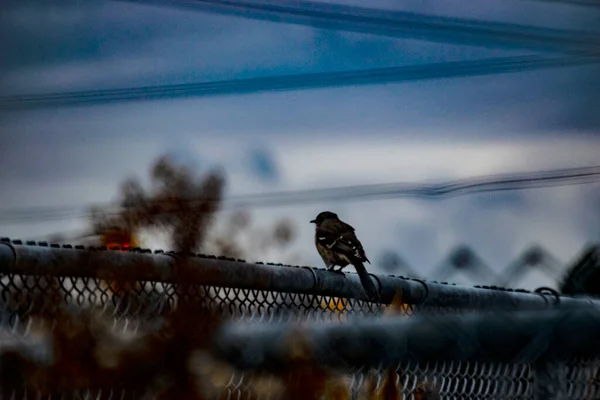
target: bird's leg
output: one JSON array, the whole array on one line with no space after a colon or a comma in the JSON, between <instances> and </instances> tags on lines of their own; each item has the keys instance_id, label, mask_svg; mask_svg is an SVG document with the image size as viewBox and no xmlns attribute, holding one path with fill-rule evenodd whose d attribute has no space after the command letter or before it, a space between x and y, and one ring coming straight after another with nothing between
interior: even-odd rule
<instances>
[{"instance_id":1,"label":"bird's leg","mask_svg":"<svg viewBox=\"0 0 600 400\"><path fill-rule=\"evenodd\" d=\"M342 270L345 267L339 266L338 266L339 268L337 270L333 268L330 270L333 272L344 274Z\"/></svg>"}]
</instances>

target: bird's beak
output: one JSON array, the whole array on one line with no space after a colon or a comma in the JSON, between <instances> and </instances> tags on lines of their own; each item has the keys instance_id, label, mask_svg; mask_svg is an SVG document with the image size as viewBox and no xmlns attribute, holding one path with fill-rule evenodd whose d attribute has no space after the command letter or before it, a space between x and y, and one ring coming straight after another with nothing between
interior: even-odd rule
<instances>
[{"instance_id":1,"label":"bird's beak","mask_svg":"<svg viewBox=\"0 0 600 400\"><path fill-rule=\"evenodd\" d=\"M311 220L310 223L316 223L316 220Z\"/></svg>"}]
</instances>

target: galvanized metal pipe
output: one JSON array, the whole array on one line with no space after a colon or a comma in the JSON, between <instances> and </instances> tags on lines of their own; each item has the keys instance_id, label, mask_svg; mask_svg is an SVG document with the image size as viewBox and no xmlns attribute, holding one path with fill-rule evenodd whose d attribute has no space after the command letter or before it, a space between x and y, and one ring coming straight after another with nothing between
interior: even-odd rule
<instances>
[{"instance_id":1,"label":"galvanized metal pipe","mask_svg":"<svg viewBox=\"0 0 600 400\"><path fill-rule=\"evenodd\" d=\"M106 279L123 279L168 282L181 282L214 286L341 297L367 300L358 276L353 273L342 274L314 268L259 264L199 257L189 257L186 263L176 263L177 256L166 254L151 254L135 252L81 250L38 246L28 246L0 243L0 273L16 273L32 275L42 274L52 276L95 277ZM559 304L576 307L599 304L600 301L584 298L557 297L550 295L503 290L476 288L382 275L372 275L381 292L382 303L390 303L397 290L401 291L404 303L432 307L455 308L476 310L495 309L544 309Z\"/></svg>"},{"instance_id":2,"label":"galvanized metal pipe","mask_svg":"<svg viewBox=\"0 0 600 400\"><path fill-rule=\"evenodd\" d=\"M3 271L4 269L11 270L14 266L16 259L16 254L13 246L6 243L0 243L0 267Z\"/></svg>"},{"instance_id":3,"label":"galvanized metal pipe","mask_svg":"<svg viewBox=\"0 0 600 400\"><path fill-rule=\"evenodd\" d=\"M339 368L396 366L401 362L413 362L417 363L472 360L512 363L532 363L538 360L556 360L600 356L600 308L593 307L582 310L559 309L536 312L500 312L462 315L364 318L355 320L352 324L318 323L301 326L293 324L242 324L236 323L225 326L216 336L213 348L215 355L243 369L266 369L279 370L308 362L315 365Z\"/></svg>"}]
</instances>

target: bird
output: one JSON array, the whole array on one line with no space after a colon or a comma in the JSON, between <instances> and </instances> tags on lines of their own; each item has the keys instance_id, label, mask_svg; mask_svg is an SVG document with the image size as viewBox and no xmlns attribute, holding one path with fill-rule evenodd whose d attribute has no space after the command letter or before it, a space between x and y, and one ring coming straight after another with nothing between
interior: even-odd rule
<instances>
[{"instance_id":1,"label":"bird","mask_svg":"<svg viewBox=\"0 0 600 400\"><path fill-rule=\"evenodd\" d=\"M351 264L355 267L367 296L372 300L379 301L379 294L364 265L365 262L370 264L362 245L355 234L355 228L339 219L338 215L330 211L323 211L317 215L317 217L309 222L315 224L315 245L318 252L326 265L328 270L342 273L342 269ZM336 271L336 265L340 268Z\"/></svg>"}]
</instances>

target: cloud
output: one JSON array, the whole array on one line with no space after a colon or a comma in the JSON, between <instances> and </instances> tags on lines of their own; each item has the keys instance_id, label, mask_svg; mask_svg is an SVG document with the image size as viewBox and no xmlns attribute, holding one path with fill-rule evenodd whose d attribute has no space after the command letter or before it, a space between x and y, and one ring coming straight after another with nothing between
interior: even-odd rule
<instances>
[{"instance_id":1,"label":"cloud","mask_svg":"<svg viewBox=\"0 0 600 400\"><path fill-rule=\"evenodd\" d=\"M262 181L271 182L276 182L279 178L279 171L275 160L271 152L266 147L258 147L251 150L250 149L249 160L250 171Z\"/></svg>"},{"instance_id":2,"label":"cloud","mask_svg":"<svg viewBox=\"0 0 600 400\"><path fill-rule=\"evenodd\" d=\"M176 136L162 141L159 147L166 154L173 159L176 164L185 166L196 173L200 173L202 170L207 168L207 162L206 155L202 155L202 148L197 147L195 141L188 137L182 137Z\"/></svg>"},{"instance_id":3,"label":"cloud","mask_svg":"<svg viewBox=\"0 0 600 400\"><path fill-rule=\"evenodd\" d=\"M281 167L284 179L288 184L302 187L315 186L344 185L359 182L381 183L403 181L435 181L480 175L572 167L596 164L599 141L591 139L549 139L533 138L517 141L511 138L500 139L458 140L453 132L448 132L446 138L438 140L371 138L365 142L356 136L341 143L337 138L323 138L317 143L305 142L297 138L282 139L279 144L274 146L280 153L285 154L285 162Z\"/></svg>"},{"instance_id":4,"label":"cloud","mask_svg":"<svg viewBox=\"0 0 600 400\"><path fill-rule=\"evenodd\" d=\"M379 256L387 250L397 251L417 272L427 275L457 246L466 245L472 248L491 266L497 270L505 267L531 245L540 244L564 263L570 262L588 241L600 240L599 184L502 193L489 193L430 201L403 198L372 201L334 201L296 204L288 206L250 208L256 220L267 225L281 217L291 218L299 229L297 248L308 264L320 267L321 263L313 247L312 226L307 222L324 209L333 210L354 226L372 261L373 272L384 272L379 264ZM365 183L404 181L433 181L479 175L586 165L596 162L600 142L590 139L510 141L490 140L451 142L440 144L379 139L366 142L358 138L349 138L342 144L327 140L309 143L298 138L270 137L269 149L277 160L279 180L267 184L247 167L248 146L242 141L223 139L204 147L200 138L179 143L186 148L186 156L202 159L203 169L218 162L227 170L229 194L241 195L268 191L291 190ZM147 177L149 165L165 149L155 144L145 144L109 142L103 147L96 147L86 153L84 148L66 147L63 152L74 154L59 161L63 176L56 172L49 174L51 163L39 167L40 176L53 177L28 181L25 175L6 183L8 177L1 178L0 202L2 208L97 203L114 200L119 184L126 175ZM2 235L22 238L38 237L42 234L84 228L86 220L66 220L23 225L4 224ZM523 286L539 286L540 278L533 275ZM163 247L167 244L154 241L153 245ZM20 167L30 162L24 159Z\"/></svg>"},{"instance_id":5,"label":"cloud","mask_svg":"<svg viewBox=\"0 0 600 400\"><path fill-rule=\"evenodd\" d=\"M4 55L0 83L2 94L29 93L190 82L303 72L330 71L479 58L520 53L389 38L213 15L166 7L145 6L123 2L82 3L78 2L33 2L11 2L0 16L0 49ZM154 126L168 125L168 131L178 133L194 124L212 130L226 131L274 129L285 135L290 131L326 129L332 133L369 130L371 134L386 131L405 132L419 127L431 131L441 128L487 135L511 133L515 131L539 134L555 131L597 132L600 122L594 106L600 99L594 88L599 76L598 67L583 67L529 73L369 87L318 90L301 93L283 93L170 102L136 103L132 106L96 107L86 112L86 119L98 120L96 113L109 120L95 125L99 130L117 119L112 110L131 119L147 117L159 108L163 120ZM550 26L575 27L594 27L594 18L577 7L566 8L531 2L516 2L498 5L449 2L444 4L382 1L370 5L446 15L493 19ZM15 118L34 120L38 114L45 125L48 112L19 114ZM79 135L78 130L53 128L53 135ZM128 134L110 125L101 134ZM3 117L12 121L13 113Z\"/></svg>"},{"instance_id":6,"label":"cloud","mask_svg":"<svg viewBox=\"0 0 600 400\"><path fill-rule=\"evenodd\" d=\"M230 18L151 7L137 7L124 3L106 2L101 14L111 15L102 26L88 20L92 18L97 19L98 5L81 5L73 19L37 26L36 31L47 31L45 36L17 39L20 31L32 30L35 19L18 18L21 22L14 25L14 32L7 29L8 47L6 51L13 55L13 60L22 60L4 73L1 82L6 93L26 93L120 87L225 79L237 76L252 75L255 69L272 70L281 64L283 58L272 58L273 54L286 53L286 64L294 65L304 60L294 56L294 50L300 48L312 31L303 27L270 25L262 26L256 22L244 20L234 24ZM28 50L40 56L34 60L27 55ZM48 54L39 55L36 48L41 48ZM73 35L74 31L82 31L80 35ZM49 41L47 36L54 37L54 41Z\"/></svg>"},{"instance_id":7,"label":"cloud","mask_svg":"<svg viewBox=\"0 0 600 400\"><path fill-rule=\"evenodd\" d=\"M217 165L225 168L228 178L228 195L383 182L451 179L475 175L597 164L598 149L598 66L460 79L240 96L135 103L1 113L0 126L0 202L1 208L99 203L114 200L123 177L134 175L147 178L150 163L165 151L203 171ZM0 52L5 55L0 66L2 94L183 82L273 74L362 68L487 57L507 52L376 37L210 15L165 8L110 2L14 2L0 13ZM390 248L398 251L416 270L430 272L457 244L471 245L491 266L504 267L532 242L541 244L566 263L589 241L600 239L599 187L593 185L455 198L434 203L407 198L365 202L322 202L252 210L262 223L290 215L300 228L299 249L310 264L321 265L313 244L310 220L322 209L333 209L355 226L378 272L377 255ZM373 5L456 16L480 17L550 26L594 28L598 18L579 9L518 1L510 3L470 2L382 2ZM2 235L26 237L85 227L85 220L68 220L3 226Z\"/></svg>"}]
</instances>

